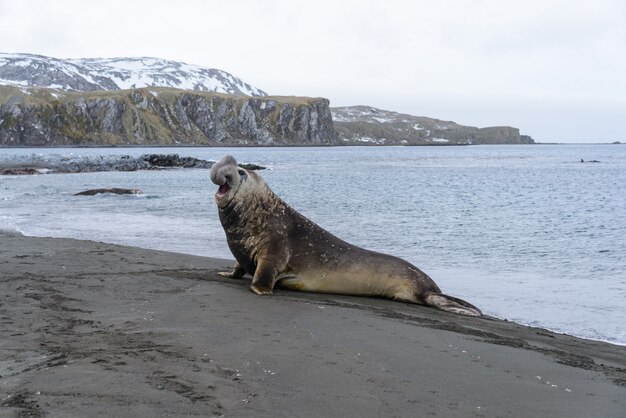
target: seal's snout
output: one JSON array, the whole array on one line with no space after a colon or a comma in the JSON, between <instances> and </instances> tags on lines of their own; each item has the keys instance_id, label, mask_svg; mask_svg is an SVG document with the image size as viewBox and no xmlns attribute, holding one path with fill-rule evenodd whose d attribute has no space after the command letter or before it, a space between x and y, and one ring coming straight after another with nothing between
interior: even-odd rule
<instances>
[{"instance_id":1,"label":"seal's snout","mask_svg":"<svg viewBox=\"0 0 626 418\"><path fill-rule=\"evenodd\" d=\"M212 166L210 176L213 183L219 186L219 188L215 196L218 202L222 200L234 187L236 188L238 184L238 168L236 160L232 156L228 155L217 162Z\"/></svg>"},{"instance_id":2,"label":"seal's snout","mask_svg":"<svg viewBox=\"0 0 626 418\"><path fill-rule=\"evenodd\" d=\"M219 161L214 164L211 168L210 176L213 183L221 186L228 181L232 181L232 176L231 171L237 168L237 163L235 159L231 155L227 155Z\"/></svg>"}]
</instances>

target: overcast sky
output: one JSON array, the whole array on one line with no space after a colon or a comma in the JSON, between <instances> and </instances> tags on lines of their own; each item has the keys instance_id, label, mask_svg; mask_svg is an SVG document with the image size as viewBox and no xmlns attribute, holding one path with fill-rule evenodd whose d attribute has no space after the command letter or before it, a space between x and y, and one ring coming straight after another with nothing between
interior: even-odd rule
<instances>
[{"instance_id":1,"label":"overcast sky","mask_svg":"<svg viewBox=\"0 0 626 418\"><path fill-rule=\"evenodd\" d=\"M0 51L34 53L60 58L152 56L222 69L271 94L328 97L333 107L362 104L415 115L434 117L474 126L512 125L541 142L626 142L626 0L441 0L279 1L140 0L72 1L0 0Z\"/></svg>"}]
</instances>

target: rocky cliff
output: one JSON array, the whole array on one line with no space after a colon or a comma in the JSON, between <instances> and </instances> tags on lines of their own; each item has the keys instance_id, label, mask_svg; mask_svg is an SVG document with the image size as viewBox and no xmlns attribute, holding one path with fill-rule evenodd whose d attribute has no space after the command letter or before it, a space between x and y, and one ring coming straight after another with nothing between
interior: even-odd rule
<instances>
[{"instance_id":1,"label":"rocky cliff","mask_svg":"<svg viewBox=\"0 0 626 418\"><path fill-rule=\"evenodd\" d=\"M480 128L460 125L454 122L430 118L397 113L366 106L353 106L349 107L338 107L332 108L334 126L341 141L345 144L411 145L480 144L527 144L535 142L528 136L520 135L519 129L507 126Z\"/></svg>"},{"instance_id":2,"label":"rocky cliff","mask_svg":"<svg viewBox=\"0 0 626 418\"><path fill-rule=\"evenodd\" d=\"M0 146L62 146L85 145L324 145L339 144L334 128L328 100L320 98L280 97L253 97L155 87L120 91L74 92L40 88L22 88L0 85Z\"/></svg>"}]
</instances>

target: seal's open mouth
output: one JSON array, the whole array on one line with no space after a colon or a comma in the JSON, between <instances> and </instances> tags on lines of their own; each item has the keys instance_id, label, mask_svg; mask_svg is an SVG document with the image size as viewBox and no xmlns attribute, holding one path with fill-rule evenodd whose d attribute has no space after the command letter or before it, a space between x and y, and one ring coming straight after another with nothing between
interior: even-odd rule
<instances>
[{"instance_id":1,"label":"seal's open mouth","mask_svg":"<svg viewBox=\"0 0 626 418\"><path fill-rule=\"evenodd\" d=\"M222 198L224 196L229 192L231 188L227 182L222 185L219 188L216 195L218 198Z\"/></svg>"}]
</instances>

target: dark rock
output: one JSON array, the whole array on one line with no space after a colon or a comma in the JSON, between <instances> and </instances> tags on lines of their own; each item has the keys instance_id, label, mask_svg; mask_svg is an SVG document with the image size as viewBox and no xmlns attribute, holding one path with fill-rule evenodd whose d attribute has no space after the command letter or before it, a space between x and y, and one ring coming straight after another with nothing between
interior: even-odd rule
<instances>
[{"instance_id":1,"label":"dark rock","mask_svg":"<svg viewBox=\"0 0 626 418\"><path fill-rule=\"evenodd\" d=\"M0 175L28 175L39 174L39 171L35 169L31 168L5 168L0 170Z\"/></svg>"},{"instance_id":2,"label":"dark rock","mask_svg":"<svg viewBox=\"0 0 626 418\"><path fill-rule=\"evenodd\" d=\"M238 164L239 167L250 170L264 170L267 168L262 166L250 163L246 163L242 164Z\"/></svg>"},{"instance_id":3,"label":"dark rock","mask_svg":"<svg viewBox=\"0 0 626 418\"><path fill-rule=\"evenodd\" d=\"M159 154L153 154L151 155L144 155L139 158L144 161L145 161L154 166L161 167L176 167L180 166L180 157L176 154L165 155Z\"/></svg>"},{"instance_id":4,"label":"dark rock","mask_svg":"<svg viewBox=\"0 0 626 418\"><path fill-rule=\"evenodd\" d=\"M171 154L167 155L161 154L147 154L139 157L138 160L145 162L151 166L150 168L210 168L214 162L212 162L191 157L181 157L177 154Z\"/></svg>"},{"instance_id":5,"label":"dark rock","mask_svg":"<svg viewBox=\"0 0 626 418\"><path fill-rule=\"evenodd\" d=\"M143 191L139 189L112 188L111 188L101 188L97 189L92 189L84 191L74 194L74 196L92 196L94 195L108 193L121 195L130 194L143 194Z\"/></svg>"}]
</instances>

